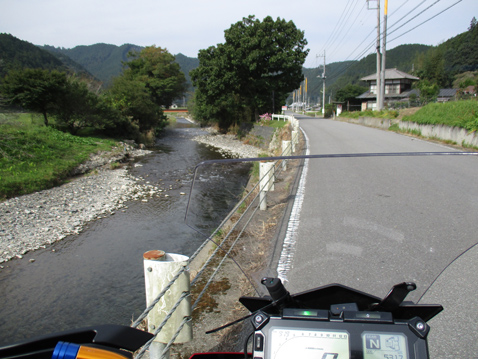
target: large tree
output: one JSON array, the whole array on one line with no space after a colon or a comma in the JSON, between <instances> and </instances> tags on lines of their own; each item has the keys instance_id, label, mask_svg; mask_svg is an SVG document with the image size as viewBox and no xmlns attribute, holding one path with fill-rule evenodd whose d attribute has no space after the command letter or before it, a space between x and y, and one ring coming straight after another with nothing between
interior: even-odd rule
<instances>
[{"instance_id":1,"label":"large tree","mask_svg":"<svg viewBox=\"0 0 478 359\"><path fill-rule=\"evenodd\" d=\"M307 44L303 31L298 30L293 22L278 18L274 21L270 16L264 18L262 22L252 15L238 22L225 31L225 43L199 51L200 66L191 72L191 77L196 88L195 103L195 114L202 122L209 121L217 122L225 126L240 121L257 119L260 112L276 112L285 101L289 92L298 87L303 78L302 67L309 50L303 49Z\"/></svg>"},{"instance_id":2,"label":"large tree","mask_svg":"<svg viewBox=\"0 0 478 359\"><path fill-rule=\"evenodd\" d=\"M69 78L63 92L58 97L58 103L54 112L57 126L65 129L75 135L80 129L89 127L99 130L103 130L107 128L115 127L116 123L120 121L119 113L105 102L103 98L90 91L86 83L76 78Z\"/></svg>"},{"instance_id":3,"label":"large tree","mask_svg":"<svg viewBox=\"0 0 478 359\"><path fill-rule=\"evenodd\" d=\"M4 79L2 84L1 91L9 104L21 106L25 109L43 114L45 126L48 126L48 115L54 114L58 108L59 98L64 92L68 82L66 74L61 72L38 69L26 69L10 71Z\"/></svg>"},{"instance_id":4,"label":"large tree","mask_svg":"<svg viewBox=\"0 0 478 359\"><path fill-rule=\"evenodd\" d=\"M367 90L367 89L368 88L357 85L356 85L349 84L337 91L335 98L337 102L348 102L352 104L358 104L362 101L356 98Z\"/></svg>"},{"instance_id":5,"label":"large tree","mask_svg":"<svg viewBox=\"0 0 478 359\"><path fill-rule=\"evenodd\" d=\"M174 62L174 57L166 50L159 47L151 46L145 48L140 52L134 52L129 54L130 61L124 63L125 68L121 76L114 79L108 95L110 103L124 115L143 133L159 130L165 126L166 120L161 108L170 106L174 100L182 96L186 88L186 83L184 73L182 73L178 64Z\"/></svg>"},{"instance_id":6,"label":"large tree","mask_svg":"<svg viewBox=\"0 0 478 359\"><path fill-rule=\"evenodd\" d=\"M130 61L126 62L127 69L124 72L124 77L143 82L157 105L167 107L171 106L174 100L180 98L186 90L186 80L184 74L181 70L179 64L175 63L175 58L167 50L160 47L151 46L145 48L139 53L135 52L129 53Z\"/></svg>"}]
</instances>

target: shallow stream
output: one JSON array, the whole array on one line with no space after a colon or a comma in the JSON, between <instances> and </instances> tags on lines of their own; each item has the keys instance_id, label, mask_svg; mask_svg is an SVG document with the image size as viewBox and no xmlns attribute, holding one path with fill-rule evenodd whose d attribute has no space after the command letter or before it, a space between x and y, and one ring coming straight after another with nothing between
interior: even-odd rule
<instances>
[{"instance_id":1,"label":"shallow stream","mask_svg":"<svg viewBox=\"0 0 478 359\"><path fill-rule=\"evenodd\" d=\"M198 163L205 160L224 158L217 151L191 140L193 136L204 133L200 129L180 119L175 127L167 130L165 136L158 140L153 153L138 160L129 171L149 184L158 185L168 196L153 197L146 202L141 200L129 202L126 209L120 210L113 215L92 222L78 235L71 236L47 248L28 253L20 260L10 260L0 274L0 345L8 344L38 335L98 324L129 324L145 309L145 302L142 255L148 250L159 249L171 253L191 255L205 238L185 225L184 216L188 196L180 193L188 193L194 167ZM220 191L215 197L209 198L208 206L218 206L225 216L232 202L224 198L225 194ZM228 188L229 194L236 195L242 188L237 180L238 175L247 178L247 169L230 177L235 179ZM204 218L194 219L205 224L210 219L205 210Z\"/></svg>"}]
</instances>

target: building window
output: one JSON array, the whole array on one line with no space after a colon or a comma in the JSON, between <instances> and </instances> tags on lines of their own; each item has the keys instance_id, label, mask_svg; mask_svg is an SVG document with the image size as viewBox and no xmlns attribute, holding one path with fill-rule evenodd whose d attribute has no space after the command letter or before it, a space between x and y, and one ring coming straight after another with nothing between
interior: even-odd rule
<instances>
[{"instance_id":1,"label":"building window","mask_svg":"<svg viewBox=\"0 0 478 359\"><path fill-rule=\"evenodd\" d=\"M391 85L386 85L385 88L385 94L399 94L400 92L400 85L398 84L395 84Z\"/></svg>"},{"instance_id":2,"label":"building window","mask_svg":"<svg viewBox=\"0 0 478 359\"><path fill-rule=\"evenodd\" d=\"M377 92L377 86L375 85L370 85L370 93L372 94L376 94Z\"/></svg>"}]
</instances>

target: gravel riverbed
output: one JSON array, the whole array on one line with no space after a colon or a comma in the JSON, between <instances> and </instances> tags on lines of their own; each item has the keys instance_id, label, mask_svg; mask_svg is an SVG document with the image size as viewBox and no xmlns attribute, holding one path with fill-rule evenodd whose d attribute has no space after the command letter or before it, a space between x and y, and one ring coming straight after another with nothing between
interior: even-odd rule
<instances>
[{"instance_id":1,"label":"gravel riverbed","mask_svg":"<svg viewBox=\"0 0 478 359\"><path fill-rule=\"evenodd\" d=\"M126 202L132 200L143 200L149 196L158 195L168 196L165 190L153 185L139 183L139 178L132 177L126 168L113 169L107 164L129 157L141 156L151 152L132 148L124 143L124 150L119 154L110 155L104 153L93 156L91 160L79 167L77 173L90 173L80 177L76 177L66 184L50 189L13 198L0 203L0 269L3 269L2 263L14 258L22 258L25 253L36 249L43 248L70 235L79 233L88 222L113 214L118 210L124 207ZM259 153L259 149L253 146L243 144L231 135L219 135L210 130L208 134L195 137L196 141L217 148L221 151L240 158L257 157Z\"/></svg>"},{"instance_id":2,"label":"gravel riverbed","mask_svg":"<svg viewBox=\"0 0 478 359\"><path fill-rule=\"evenodd\" d=\"M194 137L194 140L200 143L207 144L205 145L216 147L221 153L230 155L237 158L251 158L258 157L260 153L265 152L255 146L244 144L240 141L236 139L234 135L223 135L219 134L212 129L208 129L208 134Z\"/></svg>"}]
</instances>

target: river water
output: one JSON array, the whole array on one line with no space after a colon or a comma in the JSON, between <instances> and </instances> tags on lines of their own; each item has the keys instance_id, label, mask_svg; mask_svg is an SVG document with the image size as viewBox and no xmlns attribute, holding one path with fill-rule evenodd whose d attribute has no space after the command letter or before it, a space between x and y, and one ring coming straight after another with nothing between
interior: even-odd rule
<instances>
[{"instance_id":1,"label":"river water","mask_svg":"<svg viewBox=\"0 0 478 359\"><path fill-rule=\"evenodd\" d=\"M194 166L201 161L223 158L221 154L206 146L193 141L192 137L204 132L180 118L175 127L167 129L166 134L158 140L153 153L138 160L129 171L135 176L143 178L144 182L166 189L168 196L155 197L146 201L130 201L127 209L117 211L114 215L91 222L81 234L69 237L49 247L26 254L23 259L10 261L7 267L0 272L0 345L6 344L43 334L98 324L129 324L145 309L145 301L142 254L148 250L159 249L171 253L191 255L205 238L184 224L184 217L188 196L180 193L188 193ZM221 207L213 209L215 214L225 215L233 204L224 198L226 194L221 191L210 198L207 205ZM227 177L233 178L227 192L235 197L242 188L236 178L240 176L246 180L248 168ZM195 211L205 215L194 219L196 227L210 220L210 209ZM214 184L214 180L209 181L203 175L203 182ZM221 178L222 186L228 178ZM217 173L210 176L217 179Z\"/></svg>"}]
</instances>

